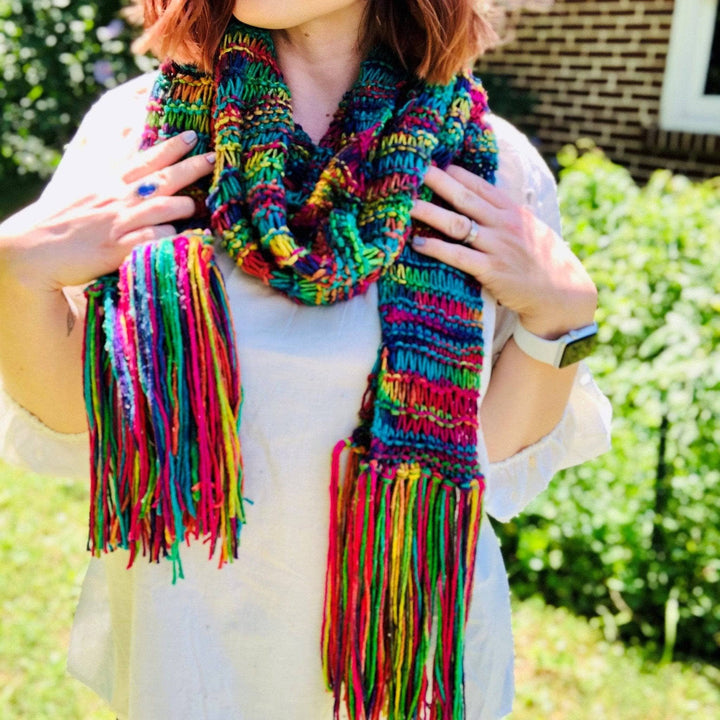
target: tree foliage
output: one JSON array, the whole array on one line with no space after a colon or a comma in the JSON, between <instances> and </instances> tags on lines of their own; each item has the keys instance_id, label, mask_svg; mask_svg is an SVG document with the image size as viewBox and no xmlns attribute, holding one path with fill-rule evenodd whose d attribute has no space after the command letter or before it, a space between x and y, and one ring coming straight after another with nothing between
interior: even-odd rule
<instances>
[{"instance_id":1,"label":"tree foliage","mask_svg":"<svg viewBox=\"0 0 720 720\"><path fill-rule=\"evenodd\" d=\"M18 193L18 186L35 185L49 177L60 158L64 146L71 137L88 107L105 90L141 71L130 51L131 31L119 15L122 0L72 2L68 0L0 0L0 56L2 63L0 74L0 99L3 109L3 121L0 133L0 185L6 206L10 204L6 195Z\"/></svg>"},{"instance_id":2,"label":"tree foliage","mask_svg":"<svg viewBox=\"0 0 720 720\"><path fill-rule=\"evenodd\" d=\"M589 362L602 389L608 394L614 407L613 450L596 461L565 471L523 517L504 528L515 588L525 596L539 588L548 600L588 615L601 615L608 636L620 635L659 646L669 658L674 647L709 658L720 657L720 351L720 178L699 185L665 171L657 172L646 187L638 189L628 173L593 148L583 154L570 146L559 157L563 169L559 189L565 235L600 287L600 348Z\"/></svg>"}]
</instances>

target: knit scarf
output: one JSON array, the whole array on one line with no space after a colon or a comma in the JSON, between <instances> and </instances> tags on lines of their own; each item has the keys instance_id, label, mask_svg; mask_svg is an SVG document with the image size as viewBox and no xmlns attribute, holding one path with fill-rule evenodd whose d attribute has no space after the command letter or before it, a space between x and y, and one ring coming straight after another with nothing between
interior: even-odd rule
<instances>
[{"instance_id":1,"label":"knit scarf","mask_svg":"<svg viewBox=\"0 0 720 720\"><path fill-rule=\"evenodd\" d=\"M385 49L374 50L363 63L357 82L344 98L326 134L317 147L293 121L290 93L280 74L270 33L232 21L220 47L213 75L170 62L164 64L151 96L143 146L191 129L198 133L197 154L214 149L218 156L210 187L192 190L206 214L179 236L137 247L115 275L102 278L87 290L85 389L92 448L92 475L89 549L96 555L119 547L129 549L129 565L140 555L172 558L175 575L181 577L180 544L201 536L220 565L236 557L244 518L239 423L242 397L233 331L223 281L213 257L215 239L242 269L296 302L319 306L351 299L377 281L382 340L353 435L337 445L331 459L329 541L321 646L326 681L335 698L334 717L344 704L351 719L464 718L463 668L464 632L470 600L483 485L477 454L478 410L483 354L481 287L463 272L412 251L410 210L416 197L432 197L422 180L431 163L445 169L452 161L493 182L497 155L492 133L485 122L486 98L478 81L465 72L443 86L413 79Z\"/></svg>"}]
</instances>

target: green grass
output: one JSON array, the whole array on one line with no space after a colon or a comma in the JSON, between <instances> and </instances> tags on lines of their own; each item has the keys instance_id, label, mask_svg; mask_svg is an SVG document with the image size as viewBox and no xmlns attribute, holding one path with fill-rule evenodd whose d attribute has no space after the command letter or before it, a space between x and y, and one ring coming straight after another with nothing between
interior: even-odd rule
<instances>
[{"instance_id":1,"label":"green grass","mask_svg":"<svg viewBox=\"0 0 720 720\"><path fill-rule=\"evenodd\" d=\"M574 616L565 609L545 606L539 597L514 605L514 621L517 695L511 720L676 720L717 720L720 716L720 670L709 665L673 663L662 665L646 660L638 649L605 641L598 624Z\"/></svg>"},{"instance_id":2,"label":"green grass","mask_svg":"<svg viewBox=\"0 0 720 720\"><path fill-rule=\"evenodd\" d=\"M114 716L88 691L64 672L70 624L85 566L85 489L76 482L23 473L0 465L0 719L9 720L111 720ZM599 629L564 610L547 607L538 599L515 604L515 628L517 652L517 701L511 720L673 720L714 720L720 716L720 671L709 666L673 664L660 666L644 661L638 651L604 641Z\"/></svg>"},{"instance_id":3,"label":"green grass","mask_svg":"<svg viewBox=\"0 0 720 720\"><path fill-rule=\"evenodd\" d=\"M66 674L65 667L69 633L86 562L84 518L86 489L78 482L23 473L0 465L0 605L2 629L0 633L0 718L7 720L71 720L84 719L103 720L114 717L93 694Z\"/></svg>"}]
</instances>

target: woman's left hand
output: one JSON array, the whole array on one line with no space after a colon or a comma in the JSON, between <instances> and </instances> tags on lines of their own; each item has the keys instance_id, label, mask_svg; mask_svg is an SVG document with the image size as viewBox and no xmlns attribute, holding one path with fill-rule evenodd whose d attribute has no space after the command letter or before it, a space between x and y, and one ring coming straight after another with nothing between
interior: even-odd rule
<instances>
[{"instance_id":1,"label":"woman's left hand","mask_svg":"<svg viewBox=\"0 0 720 720\"><path fill-rule=\"evenodd\" d=\"M464 271L477 279L502 305L517 312L521 323L529 331L547 338L553 338L592 322L597 303L597 289L578 259L559 235L535 216L529 207L515 204L506 193L484 180L457 166L451 166L445 171L431 166L425 177L425 184L455 210L451 210L417 199L411 216L441 232L447 239L414 237L413 249Z\"/></svg>"}]
</instances>

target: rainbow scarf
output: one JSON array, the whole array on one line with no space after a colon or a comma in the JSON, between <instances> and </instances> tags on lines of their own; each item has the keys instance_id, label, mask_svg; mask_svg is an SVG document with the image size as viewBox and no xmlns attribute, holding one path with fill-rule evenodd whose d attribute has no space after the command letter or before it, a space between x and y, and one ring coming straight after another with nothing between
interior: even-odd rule
<instances>
[{"instance_id":1,"label":"rainbow scarf","mask_svg":"<svg viewBox=\"0 0 720 720\"><path fill-rule=\"evenodd\" d=\"M351 719L464 718L463 666L464 632L470 600L483 485L477 454L478 408L484 351L480 285L460 271L414 252L408 242L413 230L409 214L415 197L431 197L422 180L428 167L454 162L493 182L497 156L493 135L485 122L486 98L477 80L463 72L447 85L430 85L408 76L385 50L372 51L318 146L292 120L290 95L278 69L270 33L232 21L220 48L213 76L169 62L164 65L151 96L144 147L191 128L200 136L195 152L217 151L216 169L209 188L192 190L207 209L200 228L136 249L115 275L103 278L88 289L85 385L92 449L92 486L89 549L96 555L119 547L129 549L129 565L141 553L154 561L169 556L181 578L180 545L201 536L220 565L236 557L244 517L239 422L242 398L233 330L222 280L212 255L215 237L242 269L297 302L316 306L347 300L377 281L382 340L354 434L337 445L331 460L329 543L322 639L323 667L338 718L344 704Z\"/></svg>"}]
</instances>

